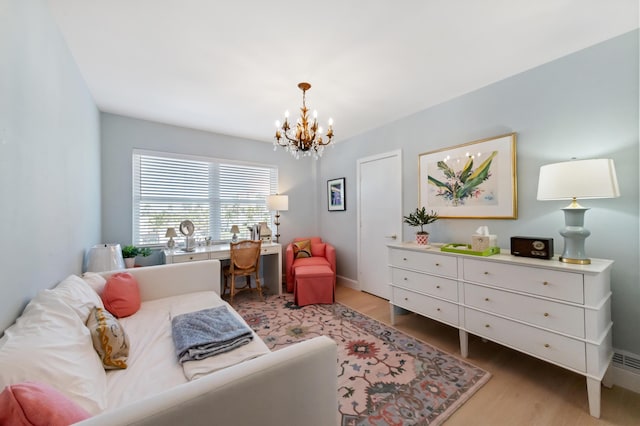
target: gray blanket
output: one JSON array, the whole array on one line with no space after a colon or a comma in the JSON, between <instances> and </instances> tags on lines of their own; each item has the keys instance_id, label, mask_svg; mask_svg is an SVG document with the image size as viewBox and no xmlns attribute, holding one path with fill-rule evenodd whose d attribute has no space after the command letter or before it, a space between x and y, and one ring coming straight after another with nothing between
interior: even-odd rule
<instances>
[{"instance_id":1,"label":"gray blanket","mask_svg":"<svg viewBox=\"0 0 640 426\"><path fill-rule=\"evenodd\" d=\"M253 339L252 331L229 311L225 305L213 308L207 309L175 316L172 320L172 333L178 359L180 363L202 359L232 350L238 347L249 343Z\"/></svg>"}]
</instances>

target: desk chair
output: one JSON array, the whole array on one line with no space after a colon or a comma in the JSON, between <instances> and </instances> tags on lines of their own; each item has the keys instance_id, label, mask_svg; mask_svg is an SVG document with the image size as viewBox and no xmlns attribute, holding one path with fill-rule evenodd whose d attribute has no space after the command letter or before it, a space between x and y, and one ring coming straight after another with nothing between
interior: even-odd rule
<instances>
[{"instance_id":1,"label":"desk chair","mask_svg":"<svg viewBox=\"0 0 640 426\"><path fill-rule=\"evenodd\" d=\"M230 302L232 305L234 296L241 291L257 291L260 296L261 300L264 300L262 293L261 282L259 277L261 246L261 241L244 240L236 243L230 243L230 265L223 267L224 277L224 283L223 296L229 287L230 291ZM242 277L243 275L246 279L245 286L236 289L236 277ZM251 288L251 275L254 275L256 283L256 288ZM229 285L229 278L230 280L230 288Z\"/></svg>"}]
</instances>

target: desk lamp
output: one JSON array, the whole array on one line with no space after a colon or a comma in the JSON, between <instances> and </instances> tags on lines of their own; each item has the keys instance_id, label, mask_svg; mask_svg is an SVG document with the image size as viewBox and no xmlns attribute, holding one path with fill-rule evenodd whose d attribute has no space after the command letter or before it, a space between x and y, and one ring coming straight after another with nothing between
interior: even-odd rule
<instances>
[{"instance_id":1,"label":"desk lamp","mask_svg":"<svg viewBox=\"0 0 640 426\"><path fill-rule=\"evenodd\" d=\"M232 225L232 227L229 231L233 234L232 239L231 241L234 243L238 242L238 237L237 235L240 231L238 226L236 225Z\"/></svg>"},{"instance_id":2,"label":"desk lamp","mask_svg":"<svg viewBox=\"0 0 640 426\"><path fill-rule=\"evenodd\" d=\"M171 249L175 247L175 242L172 238L177 237L177 234L175 228L171 227L169 229L168 227L165 236L169 238L168 242L167 243L167 247Z\"/></svg>"},{"instance_id":3,"label":"desk lamp","mask_svg":"<svg viewBox=\"0 0 640 426\"><path fill-rule=\"evenodd\" d=\"M276 235L275 233L276 240L278 244L280 235L278 229L280 224L279 220L280 216L279 211L288 211L288 195L283 195L276 194L274 195L270 195L266 197L267 210L272 211L276 211L274 224L276 227Z\"/></svg>"},{"instance_id":4,"label":"desk lamp","mask_svg":"<svg viewBox=\"0 0 640 426\"><path fill-rule=\"evenodd\" d=\"M590 264L591 260L587 258L584 247L585 240L591 232L584 228L584 216L587 209L578 204L577 199L614 198L620 195L614 163L612 159L591 159L589 160L576 160L545 165L540 167L537 200L572 200L570 205L562 209L565 216L565 228L558 231L564 238L564 251L559 260L566 263L577 264Z\"/></svg>"}]
</instances>

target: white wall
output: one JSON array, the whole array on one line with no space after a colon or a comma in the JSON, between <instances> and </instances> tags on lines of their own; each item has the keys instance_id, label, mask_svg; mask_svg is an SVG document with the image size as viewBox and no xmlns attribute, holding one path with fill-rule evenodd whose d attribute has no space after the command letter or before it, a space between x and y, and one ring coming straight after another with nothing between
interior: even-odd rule
<instances>
[{"instance_id":1,"label":"white wall","mask_svg":"<svg viewBox=\"0 0 640 426\"><path fill-rule=\"evenodd\" d=\"M418 204L418 154L506 133L517 132L518 220L441 220L429 226L432 240L444 242L470 242L470 236L479 225L487 225L499 238L499 246L509 249L511 235L552 236L558 253L562 253L563 241L557 230L565 226L562 209L568 202L536 201L539 166L544 164L568 160L572 157L585 158L609 157L615 160L622 195L619 199L601 200L586 200L581 204L592 209L586 215L585 225L592 233L585 244L590 257L615 259L612 275L613 298L614 346L638 354L640 350L637 326L640 322L638 174L639 70L639 32L635 31L499 82L336 145L334 150L328 150L321 162L318 185L322 188L327 179L346 176L348 204L347 212L335 213L320 209L321 235L337 246L339 275L356 280L356 159L396 149L402 149L404 172L403 186L404 212L408 215ZM404 225L403 240L412 240L415 230Z\"/></svg>"},{"instance_id":2,"label":"white wall","mask_svg":"<svg viewBox=\"0 0 640 426\"><path fill-rule=\"evenodd\" d=\"M11 324L27 302L39 289L51 287L71 273L80 273L85 249L98 242L100 234L100 203L99 114L80 74L47 8L41 0L0 0L0 239L0 271L0 330Z\"/></svg>"},{"instance_id":3,"label":"white wall","mask_svg":"<svg viewBox=\"0 0 640 426\"><path fill-rule=\"evenodd\" d=\"M281 213L280 242L290 242L294 237L317 234L317 219L315 173L316 164L310 157L296 160L280 148L274 152L272 144L168 125L111 114L102 113L102 190L103 196L102 235L104 242L131 243L132 235L132 149L143 149L259 163L279 166L279 192L289 196L289 210ZM162 261L157 254L146 261L156 263Z\"/></svg>"}]
</instances>

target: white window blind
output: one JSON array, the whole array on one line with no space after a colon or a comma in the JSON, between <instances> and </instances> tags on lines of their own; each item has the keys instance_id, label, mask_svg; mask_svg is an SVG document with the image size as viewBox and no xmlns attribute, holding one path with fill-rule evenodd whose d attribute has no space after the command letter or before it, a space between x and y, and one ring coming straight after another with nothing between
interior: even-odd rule
<instances>
[{"instance_id":1,"label":"white window blind","mask_svg":"<svg viewBox=\"0 0 640 426\"><path fill-rule=\"evenodd\" d=\"M213 241L231 240L232 235L229 231L232 225L238 225L240 229L239 238L249 238L249 226L265 221L271 225L271 215L266 206L266 196L277 192L277 170L276 166L255 165L221 160L135 150L133 154L133 242L138 245L150 245L165 244L168 239L165 234L168 227L174 227L179 234L179 223L186 218L194 223L196 240L211 237Z\"/></svg>"}]
</instances>

